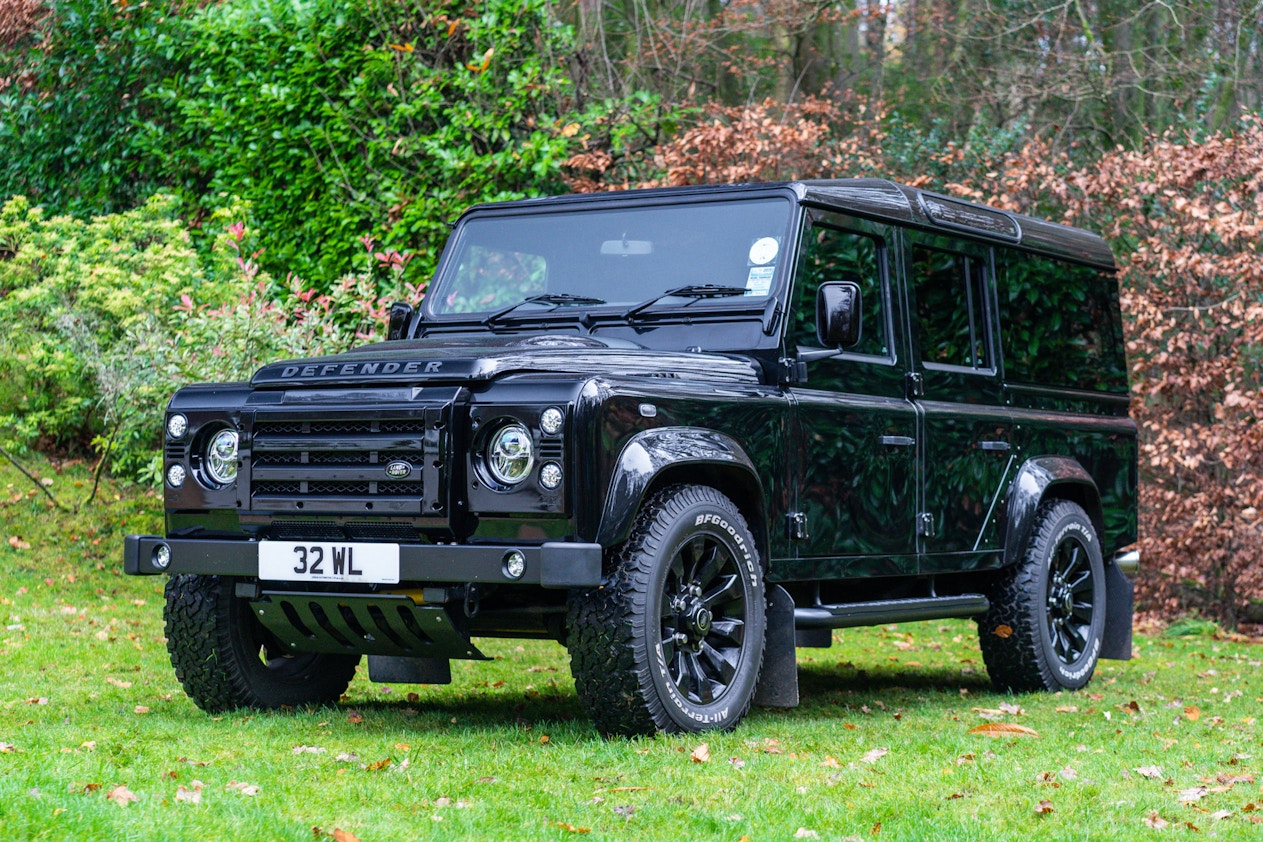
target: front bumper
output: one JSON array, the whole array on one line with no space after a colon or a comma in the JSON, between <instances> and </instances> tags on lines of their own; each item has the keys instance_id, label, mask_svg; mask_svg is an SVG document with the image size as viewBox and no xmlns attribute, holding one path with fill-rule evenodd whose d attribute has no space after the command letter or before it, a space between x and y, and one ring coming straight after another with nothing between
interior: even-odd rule
<instances>
[{"instance_id":1,"label":"front bumper","mask_svg":"<svg viewBox=\"0 0 1263 842\"><path fill-rule=\"evenodd\" d=\"M421 582L530 584L557 589L594 587L600 584L602 551L600 544L552 542L539 545L400 545L400 582ZM166 573L186 573L240 577L258 577L258 542L251 540L168 538L149 535L127 535L124 546L124 573L131 575L154 575ZM526 557L526 572L516 580L504 573L504 556L515 549ZM161 570L153 561L155 548L162 544L170 548L170 565Z\"/></svg>"}]
</instances>

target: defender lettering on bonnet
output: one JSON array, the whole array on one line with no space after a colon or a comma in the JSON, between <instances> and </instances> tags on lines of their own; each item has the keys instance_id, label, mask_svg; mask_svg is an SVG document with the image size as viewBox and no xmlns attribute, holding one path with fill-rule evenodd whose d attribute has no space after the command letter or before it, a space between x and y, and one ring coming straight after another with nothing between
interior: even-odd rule
<instances>
[{"instance_id":1,"label":"defender lettering on bonnet","mask_svg":"<svg viewBox=\"0 0 1263 842\"><path fill-rule=\"evenodd\" d=\"M1137 519L1136 426L1128 417L1129 394L1114 257L1097 235L878 179L754 185L712 185L510 202L472 208L457 221L419 308L398 301L389 308L388 340L320 358L271 362L248 382L185 386L173 396L163 419L167 534L126 537L125 572L166 576L167 649L188 695L204 710L337 704L365 654L372 681L449 683L451 659L484 659L477 637L554 639L568 646L577 695L602 734L625 735L735 728L752 704L791 708L799 702L795 645L829 647L834 629L917 620L974 619L991 682L1002 691L1081 689L1102 658L1129 658Z\"/></svg>"},{"instance_id":2,"label":"defender lettering on bonnet","mask_svg":"<svg viewBox=\"0 0 1263 842\"><path fill-rule=\"evenodd\" d=\"M288 365L283 368L280 376L285 379L297 377L324 377L336 375L340 377L402 374L439 373L443 365L442 361L384 362L373 361L336 364L312 365Z\"/></svg>"}]
</instances>

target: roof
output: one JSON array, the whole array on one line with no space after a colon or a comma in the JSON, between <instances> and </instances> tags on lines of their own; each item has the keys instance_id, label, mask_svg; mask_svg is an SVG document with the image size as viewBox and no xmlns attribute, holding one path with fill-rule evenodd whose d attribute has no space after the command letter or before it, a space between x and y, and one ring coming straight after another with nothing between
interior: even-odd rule
<instances>
[{"instance_id":1,"label":"roof","mask_svg":"<svg viewBox=\"0 0 1263 842\"><path fill-rule=\"evenodd\" d=\"M802 203L933 232L960 234L1113 271L1117 267L1108 244L1098 235L1081 229L999 209L881 179L862 178L763 183L704 185L567 195L477 205L467 210L467 214L592 203L596 204L730 194L792 191Z\"/></svg>"}]
</instances>

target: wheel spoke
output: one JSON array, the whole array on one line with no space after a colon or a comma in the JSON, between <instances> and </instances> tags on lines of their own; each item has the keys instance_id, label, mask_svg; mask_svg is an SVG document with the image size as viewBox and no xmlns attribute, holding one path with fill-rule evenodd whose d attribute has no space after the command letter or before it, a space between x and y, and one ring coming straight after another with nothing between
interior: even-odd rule
<instances>
[{"instance_id":1,"label":"wheel spoke","mask_svg":"<svg viewBox=\"0 0 1263 842\"><path fill-rule=\"evenodd\" d=\"M694 576L694 580L701 588L705 589L712 583L723 567L727 558L720 545L711 544L707 555L704 560L698 567Z\"/></svg>"},{"instance_id":2,"label":"wheel spoke","mask_svg":"<svg viewBox=\"0 0 1263 842\"><path fill-rule=\"evenodd\" d=\"M716 613L716 607L732 602L741 597L742 593L742 584L739 575L731 574L720 578L718 585L702 595L702 600L707 607Z\"/></svg>"},{"instance_id":3,"label":"wheel spoke","mask_svg":"<svg viewBox=\"0 0 1263 842\"><path fill-rule=\"evenodd\" d=\"M682 549L682 554L687 553L687 557L684 567L684 583L688 584L696 580L698 570L709 552L705 535L697 535L689 540Z\"/></svg>"},{"instance_id":4,"label":"wheel spoke","mask_svg":"<svg viewBox=\"0 0 1263 842\"><path fill-rule=\"evenodd\" d=\"M1072 648L1073 656L1066 659L1067 664L1078 658L1086 649L1086 640L1080 627L1067 625L1065 628L1069 644Z\"/></svg>"},{"instance_id":5,"label":"wheel spoke","mask_svg":"<svg viewBox=\"0 0 1263 842\"><path fill-rule=\"evenodd\" d=\"M1082 548L1076 543L1069 547L1069 552L1066 558L1066 563L1062 566L1063 577L1068 580L1071 574L1080 568L1080 560L1082 553Z\"/></svg>"},{"instance_id":6,"label":"wheel spoke","mask_svg":"<svg viewBox=\"0 0 1263 842\"><path fill-rule=\"evenodd\" d=\"M1072 616L1082 621L1086 624L1090 624L1092 617L1093 608L1090 603L1077 602L1073 605Z\"/></svg>"},{"instance_id":7,"label":"wheel spoke","mask_svg":"<svg viewBox=\"0 0 1263 842\"><path fill-rule=\"evenodd\" d=\"M714 698L710 680L706 678L696 653L687 651L682 653L686 672L688 673L692 690L691 694L704 704L712 702Z\"/></svg>"},{"instance_id":8,"label":"wheel spoke","mask_svg":"<svg viewBox=\"0 0 1263 842\"><path fill-rule=\"evenodd\" d=\"M703 641L701 649L702 658L711 668L710 672L718 678L718 684L725 689L730 685L736 673L737 662L739 658L739 650L734 647L719 651Z\"/></svg>"},{"instance_id":9,"label":"wheel spoke","mask_svg":"<svg viewBox=\"0 0 1263 842\"><path fill-rule=\"evenodd\" d=\"M1092 574L1090 568L1083 572L1081 576L1069 584L1070 589L1073 593L1077 594L1092 588Z\"/></svg>"},{"instance_id":10,"label":"wheel spoke","mask_svg":"<svg viewBox=\"0 0 1263 842\"><path fill-rule=\"evenodd\" d=\"M715 619L710 626L712 634L722 639L730 640L738 645L744 642L745 624L744 620L733 618Z\"/></svg>"}]
</instances>

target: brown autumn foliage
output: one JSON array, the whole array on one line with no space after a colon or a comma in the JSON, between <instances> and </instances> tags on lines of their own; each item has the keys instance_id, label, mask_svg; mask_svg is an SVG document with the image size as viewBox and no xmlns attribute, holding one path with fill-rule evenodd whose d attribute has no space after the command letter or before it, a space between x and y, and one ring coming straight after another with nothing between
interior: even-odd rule
<instances>
[{"instance_id":1,"label":"brown autumn foliage","mask_svg":"<svg viewBox=\"0 0 1263 842\"><path fill-rule=\"evenodd\" d=\"M47 12L45 4L39 0L0 0L0 49L9 49L19 46L31 34Z\"/></svg>"},{"instance_id":2,"label":"brown autumn foliage","mask_svg":"<svg viewBox=\"0 0 1263 842\"><path fill-rule=\"evenodd\" d=\"M1152 138L1138 151L1115 150L1089 164L1076 163L1037 140L1002 159L978 162L949 144L929 160L937 175L900 173L880 155L882 135L876 109L811 99L793 107L769 102L746 108L707 107L705 120L650 152L660 176L634 185L626 184L609 155L593 149L572 161L574 189L882 174L1007 208L1061 220L1095 230L1109 239L1119 262L1133 394L1132 415L1141 430L1140 545L1144 567L1138 583L1141 610L1166 619L1196 611L1231 626L1263 620L1263 276L1263 119L1247 118L1233 134L1188 141L1169 136Z\"/></svg>"}]
</instances>

